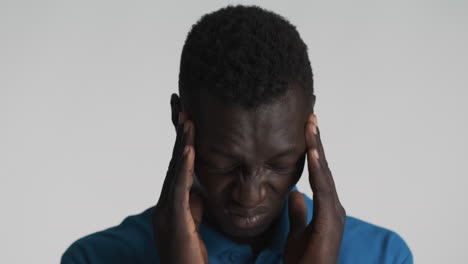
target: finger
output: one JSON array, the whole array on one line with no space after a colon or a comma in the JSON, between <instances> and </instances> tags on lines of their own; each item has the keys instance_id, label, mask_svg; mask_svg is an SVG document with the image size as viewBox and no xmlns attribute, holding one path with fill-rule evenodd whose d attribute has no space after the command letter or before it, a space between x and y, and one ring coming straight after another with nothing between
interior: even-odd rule
<instances>
[{"instance_id":1,"label":"finger","mask_svg":"<svg viewBox=\"0 0 468 264\"><path fill-rule=\"evenodd\" d=\"M331 187L332 192L337 200L338 202L338 196L334 179L332 174L328 166L328 163L325 157L325 155L322 143L320 136L320 130L317 126L317 139L318 146L319 160L321 161L321 165L325 171L325 175L326 173L328 180L329 178L329 184Z\"/></svg>"},{"instance_id":2,"label":"finger","mask_svg":"<svg viewBox=\"0 0 468 264\"><path fill-rule=\"evenodd\" d=\"M184 136L183 143L184 148L188 146L190 146L190 148L193 153L193 159L195 159L194 139L195 137L195 128L193 122L190 120L186 120L185 123ZM177 178L178 177L182 177L182 179L176 179L181 185L186 187L186 189L190 191L194 182L194 160L190 160L188 161L192 164L187 165L191 168L191 173L187 174L178 174Z\"/></svg>"},{"instance_id":3,"label":"finger","mask_svg":"<svg viewBox=\"0 0 468 264\"><path fill-rule=\"evenodd\" d=\"M318 153L320 164L326 175L329 180L329 183L331 187L332 192L337 200L338 202L338 195L336 189L335 183L331 172L328 165L327 159L326 159L324 150L320 134L320 130L317 124L317 118L315 115L315 122L317 135L316 136L316 140L318 147Z\"/></svg>"},{"instance_id":4,"label":"finger","mask_svg":"<svg viewBox=\"0 0 468 264\"><path fill-rule=\"evenodd\" d=\"M307 153L307 158L309 174L309 180L313 193L317 192L322 186L326 186L327 182L326 183L326 178L323 174L322 167L319 160L320 158L318 151L318 146L316 137L317 129L315 119L315 115L311 114L306 124L305 133Z\"/></svg>"},{"instance_id":5,"label":"finger","mask_svg":"<svg viewBox=\"0 0 468 264\"><path fill-rule=\"evenodd\" d=\"M320 134L320 130L317 125L317 123L315 123L316 125L316 132L317 132L315 140L316 140L317 147L319 159L321 166L325 168L326 169L328 169L328 164L326 159L324 150Z\"/></svg>"},{"instance_id":6,"label":"finger","mask_svg":"<svg viewBox=\"0 0 468 264\"><path fill-rule=\"evenodd\" d=\"M190 209L195 225L195 226L198 231L199 225L200 225L202 221L203 211L203 202L201 196L194 192L193 191L190 195L190 202L189 200L190 205Z\"/></svg>"},{"instance_id":7,"label":"finger","mask_svg":"<svg viewBox=\"0 0 468 264\"><path fill-rule=\"evenodd\" d=\"M181 156L183 149L183 143L185 134L184 131L184 124L188 115L184 112L179 112L178 123L176 131L177 132L176 137L176 142L175 142L169 167L170 170L173 170L177 164L181 157Z\"/></svg>"},{"instance_id":8,"label":"finger","mask_svg":"<svg viewBox=\"0 0 468 264\"><path fill-rule=\"evenodd\" d=\"M295 236L297 234L301 233L305 228L307 224L307 210L306 205L303 194L298 191L292 191L289 196L288 206L288 210L290 222L290 231L291 235Z\"/></svg>"},{"instance_id":9,"label":"finger","mask_svg":"<svg viewBox=\"0 0 468 264\"><path fill-rule=\"evenodd\" d=\"M182 147L182 143L184 139L183 124L185 120L187 115L183 112L179 112L178 123L176 130L176 138L173 149L171 158L165 178L163 184L159 201L163 202L168 200L172 189L174 185L174 177L175 169L181 158Z\"/></svg>"},{"instance_id":10,"label":"finger","mask_svg":"<svg viewBox=\"0 0 468 264\"><path fill-rule=\"evenodd\" d=\"M201 246L201 251L204 262L202 263L208 263L208 256L206 248L202 238L200 234L200 232L198 232L200 224L201 224L203 215L203 203L202 198L199 194L195 192L191 192L190 197L190 210L195 227L195 230L198 237L200 248Z\"/></svg>"},{"instance_id":11,"label":"finger","mask_svg":"<svg viewBox=\"0 0 468 264\"><path fill-rule=\"evenodd\" d=\"M184 112L179 112L178 124L177 129L177 133L176 142L173 151L173 158L174 162L173 166L174 166L178 163L177 162L181 157L183 151L184 145L183 147L184 140L186 133L186 128L185 124L187 119L187 114Z\"/></svg>"},{"instance_id":12,"label":"finger","mask_svg":"<svg viewBox=\"0 0 468 264\"><path fill-rule=\"evenodd\" d=\"M307 155L309 174L309 181L315 197L320 194L327 195L332 195L335 191L333 182L332 177L326 162L324 161L325 157L323 154L323 148L320 139L318 135L318 130L316 116L313 114L311 114L306 125L306 137Z\"/></svg>"},{"instance_id":13,"label":"finger","mask_svg":"<svg viewBox=\"0 0 468 264\"><path fill-rule=\"evenodd\" d=\"M193 145L189 145L184 142L183 152L182 159L179 165L176 169L174 177L174 188L173 186L174 194L174 199L175 199L181 202L188 202L189 198L189 194L193 181L194 165L195 153ZM187 128L185 138L193 140L193 135L194 131L193 127L190 122L186 122L186 126Z\"/></svg>"},{"instance_id":14,"label":"finger","mask_svg":"<svg viewBox=\"0 0 468 264\"><path fill-rule=\"evenodd\" d=\"M185 122L188 127L187 129L185 141L185 145L195 146L194 145L195 131L195 127L193 122L194 121L190 120L185 121Z\"/></svg>"},{"instance_id":15,"label":"finger","mask_svg":"<svg viewBox=\"0 0 468 264\"><path fill-rule=\"evenodd\" d=\"M313 144L317 150L318 154L318 160L321 166L327 166L327 163L322 143L320 135L320 131L318 126L317 117L315 114L311 114L309 118L313 126L311 129L314 136L311 140L313 141Z\"/></svg>"}]
</instances>

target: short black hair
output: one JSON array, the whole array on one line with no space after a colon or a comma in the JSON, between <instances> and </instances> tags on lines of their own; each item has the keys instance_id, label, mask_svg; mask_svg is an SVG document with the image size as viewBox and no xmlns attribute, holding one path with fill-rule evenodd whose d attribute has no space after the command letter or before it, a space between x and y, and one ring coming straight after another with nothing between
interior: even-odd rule
<instances>
[{"instance_id":1,"label":"short black hair","mask_svg":"<svg viewBox=\"0 0 468 264\"><path fill-rule=\"evenodd\" d=\"M202 91L206 91L226 102L239 104L247 108L251 108L266 103L278 98L294 85L302 87L308 95L313 95L313 76L306 45L301 38L295 26L282 16L254 5L249 6L241 5L229 5L216 11L204 15L192 26L184 44L181 57L179 77L179 92L182 98L198 94Z\"/></svg>"}]
</instances>

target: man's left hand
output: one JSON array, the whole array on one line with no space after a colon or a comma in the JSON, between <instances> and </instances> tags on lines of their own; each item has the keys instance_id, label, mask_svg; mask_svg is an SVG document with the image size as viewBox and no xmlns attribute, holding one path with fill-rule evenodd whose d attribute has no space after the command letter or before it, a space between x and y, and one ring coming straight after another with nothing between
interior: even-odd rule
<instances>
[{"instance_id":1,"label":"man's left hand","mask_svg":"<svg viewBox=\"0 0 468 264\"><path fill-rule=\"evenodd\" d=\"M307 226L307 211L305 201L302 193L294 191L290 194L289 203L290 233L287 240L284 259L286 264L309 263L320 264L337 263L346 217L346 213L339 200L332 175L329 169L324 153L317 124L317 120L315 114L310 114L305 127L305 135L307 150L307 159L309 174L309 181L313 194L313 215L312 220Z\"/></svg>"}]
</instances>

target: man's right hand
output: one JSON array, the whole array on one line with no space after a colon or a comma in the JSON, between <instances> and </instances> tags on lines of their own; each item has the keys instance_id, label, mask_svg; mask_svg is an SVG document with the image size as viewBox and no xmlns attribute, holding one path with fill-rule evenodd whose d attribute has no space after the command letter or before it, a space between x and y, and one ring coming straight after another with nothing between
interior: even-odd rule
<instances>
[{"instance_id":1,"label":"man's right hand","mask_svg":"<svg viewBox=\"0 0 468 264\"><path fill-rule=\"evenodd\" d=\"M208 263L208 258L206 248L198 231L198 227L202 219L202 201L200 196L190 192L193 183L195 151L194 148L194 135L195 131L193 122L187 119L186 113L182 112L179 115L177 131L177 135L170 163L158 202L152 213L152 224L159 257L162 263L193 263L197 264Z\"/></svg>"}]
</instances>

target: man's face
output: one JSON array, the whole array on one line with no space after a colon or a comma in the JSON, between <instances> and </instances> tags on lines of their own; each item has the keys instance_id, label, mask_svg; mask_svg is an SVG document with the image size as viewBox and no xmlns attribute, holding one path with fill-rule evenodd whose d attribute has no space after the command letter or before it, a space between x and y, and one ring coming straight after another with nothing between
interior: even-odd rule
<instances>
[{"instance_id":1,"label":"man's face","mask_svg":"<svg viewBox=\"0 0 468 264\"><path fill-rule=\"evenodd\" d=\"M196 110L191 117L195 125L195 173L204 191L204 213L208 220L229 237L242 240L255 237L267 230L282 210L291 188L297 183L304 168L305 150L304 128L308 114L312 112L313 103L302 89L295 88L290 90L287 94L277 101L253 110L248 110L238 105L228 105L209 95L200 96Z\"/></svg>"}]
</instances>

